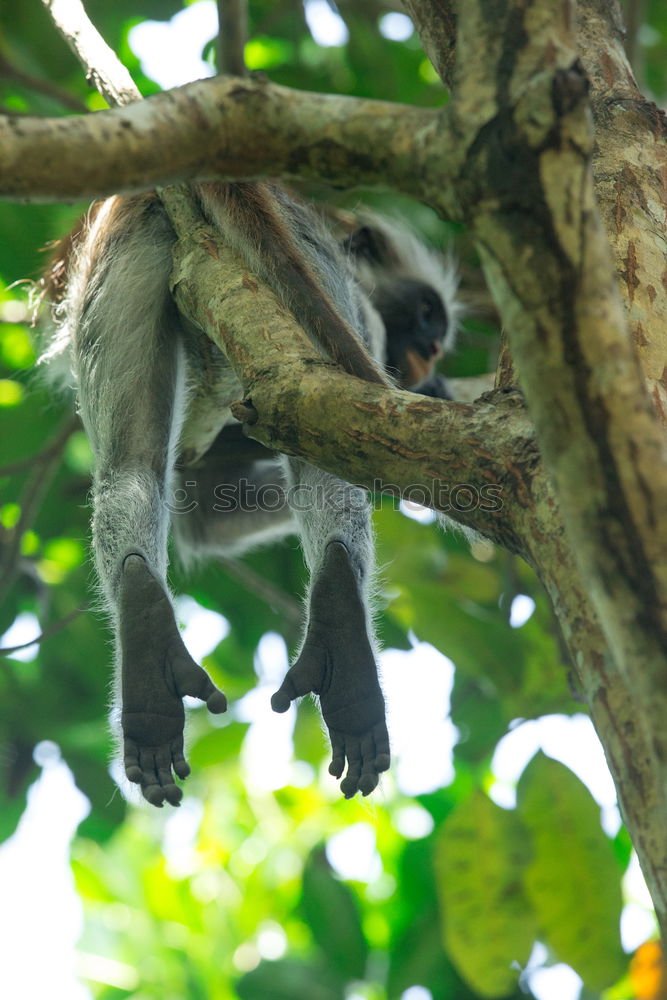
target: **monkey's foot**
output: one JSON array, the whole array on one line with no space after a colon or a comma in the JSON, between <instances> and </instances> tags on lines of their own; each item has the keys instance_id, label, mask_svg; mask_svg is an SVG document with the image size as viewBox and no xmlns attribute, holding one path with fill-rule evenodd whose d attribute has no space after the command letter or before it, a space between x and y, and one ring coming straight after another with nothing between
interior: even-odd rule
<instances>
[{"instance_id":1,"label":"monkey's foot","mask_svg":"<svg viewBox=\"0 0 667 1000\"><path fill-rule=\"evenodd\" d=\"M125 772L129 780L140 785L144 799L160 808L164 801L177 807L182 797L182 791L175 783L172 771L183 780L191 770L184 758L183 737L185 714L182 699L187 694L205 701L213 714L224 712L227 706L226 698L213 684L206 672L191 658L182 641L169 597L140 554L132 553L124 559L119 600L119 630L121 649L122 722Z\"/></svg>"},{"instance_id":2,"label":"monkey's foot","mask_svg":"<svg viewBox=\"0 0 667 1000\"><path fill-rule=\"evenodd\" d=\"M380 773L390 767L390 754L383 695L378 681L377 666L368 636L365 611L347 548L340 542L331 542L327 547L323 566L314 583L311 596L307 634L300 656L288 672L283 683L271 700L273 710L285 712L294 699L311 692L319 695L322 712L332 743L332 761L328 771L340 779L347 761L347 773L340 786L345 798L350 798L359 790L366 796L377 786Z\"/></svg>"}]
</instances>

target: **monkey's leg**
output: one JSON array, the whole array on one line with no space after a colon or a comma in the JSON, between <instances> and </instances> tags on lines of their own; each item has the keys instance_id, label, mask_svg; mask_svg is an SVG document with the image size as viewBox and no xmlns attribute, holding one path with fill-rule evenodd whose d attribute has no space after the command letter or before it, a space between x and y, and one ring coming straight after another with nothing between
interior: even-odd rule
<instances>
[{"instance_id":1,"label":"monkey's leg","mask_svg":"<svg viewBox=\"0 0 667 1000\"><path fill-rule=\"evenodd\" d=\"M187 566L201 558L241 554L259 544L280 538L297 529L285 495L285 479L279 457L250 439L243 439L240 433L228 434L236 428L226 428L209 451L195 465L177 470L172 517L172 527L180 560ZM253 449L261 454L259 460L252 457ZM244 446L249 455L244 455L240 448Z\"/></svg>"},{"instance_id":2,"label":"monkey's leg","mask_svg":"<svg viewBox=\"0 0 667 1000\"><path fill-rule=\"evenodd\" d=\"M118 603L118 641L120 645L123 748L125 773L129 780L140 785L144 796L152 805L161 806L165 801L178 806L183 792L173 781L172 771L183 780L191 770L184 758L183 739L185 716L182 698L188 695L204 700L212 713L225 712L227 705L225 697L214 685L206 673L190 656L182 641L165 584L152 570L142 552L128 552L122 562Z\"/></svg>"},{"instance_id":3,"label":"monkey's leg","mask_svg":"<svg viewBox=\"0 0 667 1000\"><path fill-rule=\"evenodd\" d=\"M145 303L134 313L132 326L121 329L115 317L123 303L117 297L111 302L110 278L89 311L96 319L95 325L82 323L78 341L79 387L82 414L95 454L93 542L99 577L113 615L119 668L117 705L112 716L122 730L122 750L126 777L140 786L144 797L153 805L178 804L183 795L173 776L185 778L190 771L183 753L184 709L182 699L186 694L205 701L210 712L224 712L227 700L187 652L178 630L166 582L170 489L174 454L184 410L185 363L173 319Z\"/></svg>"},{"instance_id":4,"label":"monkey's leg","mask_svg":"<svg viewBox=\"0 0 667 1000\"><path fill-rule=\"evenodd\" d=\"M184 709L182 699L186 694L205 700L210 712L224 712L227 701L188 653L179 633L166 583L166 546L168 519L165 492L168 475L168 438L170 431L168 417L156 403L155 386L145 385L145 394L133 413L131 425L121 409L116 413L109 429L110 453L99 455L94 494L94 545L99 573L114 611L120 675L120 720L123 736L123 759L127 779L139 785L146 800L159 807L165 801L176 806L183 795L171 772L184 779L190 772L183 753Z\"/></svg>"},{"instance_id":5,"label":"monkey's leg","mask_svg":"<svg viewBox=\"0 0 667 1000\"><path fill-rule=\"evenodd\" d=\"M369 504L365 492L291 458L289 462L292 504L300 526L305 555L311 572L307 630L300 654L272 699L272 707L279 712L286 711L291 701L310 692L317 693L332 745L331 774L340 779L347 761L347 773L340 786L347 799L359 790L366 796L377 786L380 773L389 768L390 756L384 701L379 682L368 608L368 591L373 555Z\"/></svg>"}]
</instances>

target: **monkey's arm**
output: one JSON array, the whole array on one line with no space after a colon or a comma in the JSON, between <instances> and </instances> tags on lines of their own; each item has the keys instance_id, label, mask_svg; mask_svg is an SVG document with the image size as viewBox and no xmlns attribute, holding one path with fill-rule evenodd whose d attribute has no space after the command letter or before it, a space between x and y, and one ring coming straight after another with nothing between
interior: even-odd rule
<instances>
[{"instance_id":1,"label":"monkey's arm","mask_svg":"<svg viewBox=\"0 0 667 1000\"><path fill-rule=\"evenodd\" d=\"M279 712L287 711L292 700L310 692L319 695L323 717L328 729L332 746L331 774L340 779L347 761L348 771L340 786L346 798L352 797L359 789L366 796L377 786L380 773L390 767L390 754L383 695L379 685L376 662L369 638L364 603L346 546L341 541L332 541L327 545L323 563L313 583L310 602L308 630L300 656L287 674L283 683L272 699L272 707Z\"/></svg>"}]
</instances>

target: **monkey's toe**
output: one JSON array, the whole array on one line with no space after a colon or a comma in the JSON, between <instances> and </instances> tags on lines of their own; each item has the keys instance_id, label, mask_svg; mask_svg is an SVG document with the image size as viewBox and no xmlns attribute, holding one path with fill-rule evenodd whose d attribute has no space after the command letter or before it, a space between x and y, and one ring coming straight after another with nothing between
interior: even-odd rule
<instances>
[{"instance_id":1,"label":"monkey's toe","mask_svg":"<svg viewBox=\"0 0 667 1000\"><path fill-rule=\"evenodd\" d=\"M227 709L227 699L223 693L217 689L207 698L206 703L207 709L213 714L219 714L224 713Z\"/></svg>"},{"instance_id":2,"label":"monkey's toe","mask_svg":"<svg viewBox=\"0 0 667 1000\"><path fill-rule=\"evenodd\" d=\"M361 792L363 796L367 796L377 787L379 780L379 775L374 772L368 772L361 775L358 784L358 788Z\"/></svg>"},{"instance_id":3,"label":"monkey's toe","mask_svg":"<svg viewBox=\"0 0 667 1000\"><path fill-rule=\"evenodd\" d=\"M164 799L164 795L162 787L156 784L152 784L142 787L142 793L145 799L152 805L158 808L162 808Z\"/></svg>"},{"instance_id":4,"label":"monkey's toe","mask_svg":"<svg viewBox=\"0 0 667 1000\"><path fill-rule=\"evenodd\" d=\"M347 761L348 767L347 772L340 785L341 791L346 799L352 798L359 790L365 796L373 792L378 785L381 772L386 771L390 765L390 758L386 725L381 722L370 732L361 738L344 735L339 732L330 731L332 746L332 760L329 766L329 773L338 779L342 775Z\"/></svg>"},{"instance_id":5,"label":"monkey's toe","mask_svg":"<svg viewBox=\"0 0 667 1000\"><path fill-rule=\"evenodd\" d=\"M271 698L271 706L274 711L278 713L284 713L289 709L291 702L289 696L281 691L277 691Z\"/></svg>"},{"instance_id":6,"label":"monkey's toe","mask_svg":"<svg viewBox=\"0 0 667 1000\"><path fill-rule=\"evenodd\" d=\"M182 790L175 782L173 774L184 780L190 773L190 769L183 755L182 737L160 746L143 746L131 737L126 737L124 749L124 768L127 779L134 784L140 784L143 798L152 805L160 809L165 802L175 807L179 806L183 796Z\"/></svg>"}]
</instances>

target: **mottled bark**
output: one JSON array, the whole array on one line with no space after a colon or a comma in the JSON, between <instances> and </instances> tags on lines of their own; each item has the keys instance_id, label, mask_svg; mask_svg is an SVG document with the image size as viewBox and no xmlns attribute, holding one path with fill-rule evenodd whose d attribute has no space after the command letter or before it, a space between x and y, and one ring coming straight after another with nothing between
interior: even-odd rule
<instances>
[{"instance_id":1,"label":"mottled bark","mask_svg":"<svg viewBox=\"0 0 667 1000\"><path fill-rule=\"evenodd\" d=\"M90 115L51 119L0 115L0 198L38 202L65 201L140 190L184 180L207 179L250 179L277 175L289 179L327 179L338 187L388 184L413 196L438 189L438 175L428 173L437 166L438 155L429 149L440 116L437 111L368 100L300 92L255 79L226 77L200 81L118 108Z\"/></svg>"},{"instance_id":2,"label":"mottled bark","mask_svg":"<svg viewBox=\"0 0 667 1000\"><path fill-rule=\"evenodd\" d=\"M594 172L596 196L609 240L620 284L628 321L640 363L661 421L667 428L667 231L665 225L667 206L667 119L664 113L639 92L624 49L619 7L604 0L587 0L578 6L578 43L583 63L591 83L591 103L595 124Z\"/></svg>"},{"instance_id":3,"label":"mottled bark","mask_svg":"<svg viewBox=\"0 0 667 1000\"><path fill-rule=\"evenodd\" d=\"M455 86L449 121L459 174L453 177L458 203L475 237L508 335L501 380L511 381L514 366L534 425L543 461L533 467L521 536L523 555L536 567L550 594L615 777L623 812L649 884L663 930L667 927L667 744L664 723L667 711L667 461L664 434L655 412L663 418L665 338L664 222L666 205L665 117L637 92L620 41L618 7L603 0L581 3L578 34L570 2L495 3L469 0L459 10ZM652 396L647 393L627 326L628 319ZM545 467L554 481L555 498L543 477ZM435 19L437 6L422 4Z\"/></svg>"}]
</instances>

